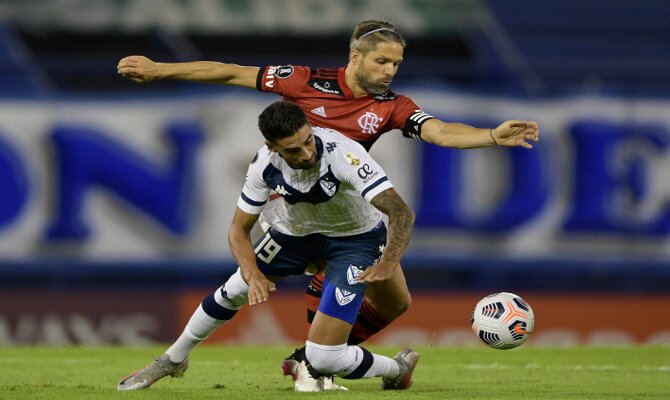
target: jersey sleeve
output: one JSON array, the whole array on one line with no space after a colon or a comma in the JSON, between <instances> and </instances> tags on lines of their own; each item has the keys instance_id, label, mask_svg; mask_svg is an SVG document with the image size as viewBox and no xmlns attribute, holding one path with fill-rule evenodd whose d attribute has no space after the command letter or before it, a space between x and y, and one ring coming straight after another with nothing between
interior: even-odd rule
<instances>
[{"instance_id":1,"label":"jersey sleeve","mask_svg":"<svg viewBox=\"0 0 670 400\"><path fill-rule=\"evenodd\" d=\"M409 138L417 139L421 140L421 129L424 123L429 120L435 118L431 115L423 112L415 102L408 97L404 96L399 96L393 116L392 127L396 129L401 129L403 136Z\"/></svg>"},{"instance_id":2,"label":"jersey sleeve","mask_svg":"<svg viewBox=\"0 0 670 400\"><path fill-rule=\"evenodd\" d=\"M247 174L245 183L238 199L237 206L243 211L249 214L260 214L265 206L270 195L270 189L262 178L262 167L258 163L259 154L257 153L249 167Z\"/></svg>"},{"instance_id":3,"label":"jersey sleeve","mask_svg":"<svg viewBox=\"0 0 670 400\"><path fill-rule=\"evenodd\" d=\"M380 193L394 186L387 177L385 172L381 167L369 154L361 145L352 141L344 144L338 154L339 158L335 164L335 173L338 179L351 185L365 200L369 202Z\"/></svg>"},{"instance_id":4,"label":"jersey sleeve","mask_svg":"<svg viewBox=\"0 0 670 400\"><path fill-rule=\"evenodd\" d=\"M286 65L288 66L267 66L261 68L258 75L256 84L257 90L265 92L273 92L288 98L297 98L304 89L309 79L311 71L309 67Z\"/></svg>"}]
</instances>

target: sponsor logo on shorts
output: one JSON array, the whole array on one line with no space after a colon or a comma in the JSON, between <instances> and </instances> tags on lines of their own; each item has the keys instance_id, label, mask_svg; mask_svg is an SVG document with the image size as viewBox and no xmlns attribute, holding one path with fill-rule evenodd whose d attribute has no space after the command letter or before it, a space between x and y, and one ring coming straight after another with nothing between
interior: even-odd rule
<instances>
[{"instance_id":1,"label":"sponsor logo on shorts","mask_svg":"<svg viewBox=\"0 0 670 400\"><path fill-rule=\"evenodd\" d=\"M340 306L345 306L353 301L356 296L356 294L352 292L338 288L337 287L335 291L336 299L337 301Z\"/></svg>"}]
</instances>

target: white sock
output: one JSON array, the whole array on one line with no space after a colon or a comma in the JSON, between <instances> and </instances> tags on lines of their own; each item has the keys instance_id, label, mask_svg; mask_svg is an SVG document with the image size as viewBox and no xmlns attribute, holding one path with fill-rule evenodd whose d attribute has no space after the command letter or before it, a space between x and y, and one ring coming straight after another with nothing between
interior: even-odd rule
<instances>
[{"instance_id":1,"label":"white sock","mask_svg":"<svg viewBox=\"0 0 670 400\"><path fill-rule=\"evenodd\" d=\"M181 335L166 352L172 362L177 363L183 362L197 346L219 327L229 321L242 306L248 302L248 286L241 277L241 273L239 269L229 278L227 282L218 289L214 293L203 300L190 319Z\"/></svg>"},{"instance_id":2,"label":"white sock","mask_svg":"<svg viewBox=\"0 0 670 400\"><path fill-rule=\"evenodd\" d=\"M213 318L206 314L201 305L199 305L187 324L179 338L170 347L166 352L173 363L180 363L185 360L193 349L205 339L220 326L227 322L227 320L218 320Z\"/></svg>"},{"instance_id":3,"label":"white sock","mask_svg":"<svg viewBox=\"0 0 670 400\"><path fill-rule=\"evenodd\" d=\"M311 365L318 371L324 373L333 373L344 378L353 379L367 378L381 376L387 378L394 378L398 376L399 372L399 368L397 363L394 359L384 356L371 353L365 349L358 346L350 346L346 344L332 346L322 345L307 341L306 344L306 356Z\"/></svg>"},{"instance_id":4,"label":"white sock","mask_svg":"<svg viewBox=\"0 0 670 400\"><path fill-rule=\"evenodd\" d=\"M397 361L392 358L372 353L374 360L373 364L369 371L375 375L367 375L363 377L380 376L384 378L388 378L392 379L398 377L400 370Z\"/></svg>"}]
</instances>

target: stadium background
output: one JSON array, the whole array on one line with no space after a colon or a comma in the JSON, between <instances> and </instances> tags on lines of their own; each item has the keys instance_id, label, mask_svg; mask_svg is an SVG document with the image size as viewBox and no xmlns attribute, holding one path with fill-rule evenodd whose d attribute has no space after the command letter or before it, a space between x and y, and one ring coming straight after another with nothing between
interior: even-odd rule
<instances>
[{"instance_id":1,"label":"stadium background","mask_svg":"<svg viewBox=\"0 0 670 400\"><path fill-rule=\"evenodd\" d=\"M461 151L433 148L388 132L372 151L418 214L416 233L403 264L415 302L409 312L376 338L377 343L395 343L472 345L476 339L469 331L469 313L478 299L491 291L515 291L532 304L538 317L532 345L670 343L670 319L666 318L670 294L670 184L666 176L670 166L670 42L669 7L665 1L582 1L350 0L346 1L282 0L105 1L101 0L0 1L0 345L37 344L143 344L173 340L197 303L234 269L226 242L226 232L249 160L262 143L255 127L257 114L278 96L227 87L168 81L137 85L116 76L115 65L124 55L143 54L161 61L216 60L244 65L299 64L321 67L346 64L349 34L357 21L370 17L389 18L410 41L393 90L412 96L424 110L445 120L489 127L510 118L539 120L543 138L532 151L497 148ZM297 343L304 337L303 293L306 279L296 277L282 284L270 303L241 315L209 343Z\"/></svg>"}]
</instances>

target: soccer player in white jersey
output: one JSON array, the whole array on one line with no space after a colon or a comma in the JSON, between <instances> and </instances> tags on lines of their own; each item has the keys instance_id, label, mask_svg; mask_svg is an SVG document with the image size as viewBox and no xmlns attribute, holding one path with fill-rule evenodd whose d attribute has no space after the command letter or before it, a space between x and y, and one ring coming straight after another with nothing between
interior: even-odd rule
<instances>
[{"instance_id":1,"label":"soccer player in white jersey","mask_svg":"<svg viewBox=\"0 0 670 400\"><path fill-rule=\"evenodd\" d=\"M196 310L178 339L165 353L151 364L123 379L116 388L120 390L137 390L147 388L166 375L179 376L187 369L189 353L220 326L229 321L244 304L252 306L265 302L275 289L275 281L289 275L299 275L316 259L326 260L326 275L321 303L308 333L304 354L309 375L334 375L347 379L382 377L381 389L408 389L420 354L406 347L393 358L372 353L359 346L346 344L369 282L388 280L400 266L399 262L410 240L415 215L394 189L383 170L360 145L332 130L311 127L303 111L290 102L275 102L259 115L259 127L266 140L266 147L260 150L252 160L229 232L230 249L239 267L226 283L205 299ZM282 207L267 221L271 228L253 246L249 234L269 198L272 190L283 197ZM388 215L388 233L382 218L382 213Z\"/></svg>"}]
</instances>

